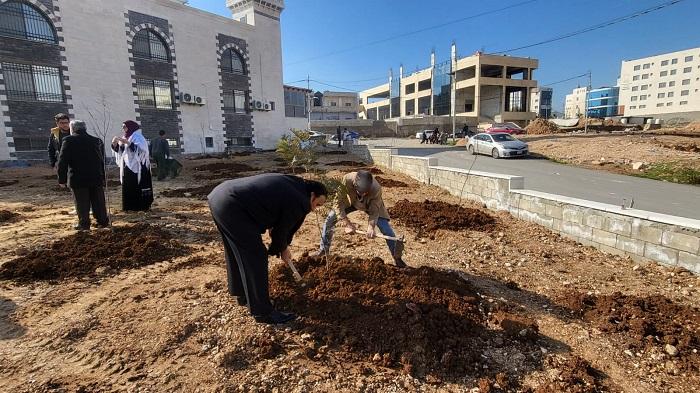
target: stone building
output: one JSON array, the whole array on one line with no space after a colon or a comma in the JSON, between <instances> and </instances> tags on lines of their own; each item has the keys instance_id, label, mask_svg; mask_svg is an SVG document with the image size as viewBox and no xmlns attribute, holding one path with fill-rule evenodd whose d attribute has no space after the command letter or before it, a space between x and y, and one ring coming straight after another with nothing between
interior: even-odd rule
<instances>
[{"instance_id":1,"label":"stone building","mask_svg":"<svg viewBox=\"0 0 700 393\"><path fill-rule=\"evenodd\" d=\"M233 17L223 17L188 6L185 0L0 0L0 159L44 159L54 113L63 112L87 121L92 134L106 134L107 139L121 132L121 123L129 118L140 122L147 138L155 137L160 129L165 130L174 150L185 153L222 151L226 148L272 148L287 127L284 109L280 22L284 0L226 0Z\"/></svg>"}]
</instances>

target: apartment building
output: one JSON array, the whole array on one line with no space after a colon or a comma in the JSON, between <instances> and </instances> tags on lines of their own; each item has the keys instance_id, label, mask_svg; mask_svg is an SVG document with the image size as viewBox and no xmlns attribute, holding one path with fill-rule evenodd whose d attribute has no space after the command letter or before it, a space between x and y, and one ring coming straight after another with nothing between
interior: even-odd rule
<instances>
[{"instance_id":1,"label":"apartment building","mask_svg":"<svg viewBox=\"0 0 700 393\"><path fill-rule=\"evenodd\" d=\"M584 116L586 109L586 104L588 88L586 87L579 87L575 88L571 94L566 95L565 100L564 112L565 118L570 119L576 118Z\"/></svg>"},{"instance_id":2,"label":"apartment building","mask_svg":"<svg viewBox=\"0 0 700 393\"><path fill-rule=\"evenodd\" d=\"M54 113L64 112L75 118L85 119L92 133L105 117L112 120L106 132L110 137L121 132L121 122L130 119L140 122L147 138L155 137L160 129L166 130L173 151L189 153L220 151L228 147L273 148L282 133L287 129L283 94L280 16L284 8L284 0L227 0L226 4L231 11L231 17L223 17L188 6L184 0L0 0L0 160L21 159L44 159Z\"/></svg>"},{"instance_id":3,"label":"apartment building","mask_svg":"<svg viewBox=\"0 0 700 393\"><path fill-rule=\"evenodd\" d=\"M590 90L587 94L587 101L588 117L593 118L603 118L617 116L621 114L619 110L619 87L616 86L612 87L603 87Z\"/></svg>"},{"instance_id":4,"label":"apartment building","mask_svg":"<svg viewBox=\"0 0 700 393\"><path fill-rule=\"evenodd\" d=\"M538 117L547 119L552 117L552 109L553 89L550 87L539 87L532 90L530 101L530 112L535 113Z\"/></svg>"},{"instance_id":5,"label":"apartment building","mask_svg":"<svg viewBox=\"0 0 700 393\"><path fill-rule=\"evenodd\" d=\"M506 56L489 55L478 52L468 57L458 57L456 53L456 45L452 44L451 60L437 63L434 54L431 54L430 67L406 75L401 66L398 74L389 73L388 82L360 92L360 118L376 120L410 118L433 116L458 116L461 122L499 122L510 121L524 123L534 118L535 114L529 111L532 90L537 88L537 82L533 78L533 73L540 63L535 59Z\"/></svg>"},{"instance_id":6,"label":"apartment building","mask_svg":"<svg viewBox=\"0 0 700 393\"><path fill-rule=\"evenodd\" d=\"M690 120L700 119L700 47L680 51L667 53L634 60L623 61L621 65L619 103L625 116L632 116L651 117L665 119L680 118Z\"/></svg>"},{"instance_id":7,"label":"apartment building","mask_svg":"<svg viewBox=\"0 0 700 393\"><path fill-rule=\"evenodd\" d=\"M289 129L295 129L304 130L308 129L309 115L309 103L312 91L313 90L288 85L284 85L284 95L285 113L287 128L285 131Z\"/></svg>"},{"instance_id":8,"label":"apartment building","mask_svg":"<svg viewBox=\"0 0 700 393\"><path fill-rule=\"evenodd\" d=\"M359 109L358 100L358 94L353 92L324 91L314 93L313 98L313 104L311 110L311 120L350 120L357 119Z\"/></svg>"}]
</instances>

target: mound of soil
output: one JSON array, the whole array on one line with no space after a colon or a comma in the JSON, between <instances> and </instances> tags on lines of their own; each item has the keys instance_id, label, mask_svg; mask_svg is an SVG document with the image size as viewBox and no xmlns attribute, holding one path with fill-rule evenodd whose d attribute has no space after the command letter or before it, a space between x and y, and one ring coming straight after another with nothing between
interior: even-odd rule
<instances>
[{"instance_id":1,"label":"mound of soil","mask_svg":"<svg viewBox=\"0 0 700 393\"><path fill-rule=\"evenodd\" d=\"M361 162L353 161L339 161L337 162L327 163L324 165L333 166L337 166L356 167L362 167L366 166L366 164Z\"/></svg>"},{"instance_id":2,"label":"mound of soil","mask_svg":"<svg viewBox=\"0 0 700 393\"><path fill-rule=\"evenodd\" d=\"M19 181L15 180L0 180L0 187L4 187L16 184Z\"/></svg>"},{"instance_id":3,"label":"mound of soil","mask_svg":"<svg viewBox=\"0 0 700 393\"><path fill-rule=\"evenodd\" d=\"M205 171L222 173L223 172L231 173L256 171L258 169L245 164L234 162L219 162L215 163L211 163L207 164L199 165L194 168L195 171Z\"/></svg>"},{"instance_id":4,"label":"mound of soil","mask_svg":"<svg viewBox=\"0 0 700 393\"><path fill-rule=\"evenodd\" d=\"M555 124L545 119L535 119L525 129L527 134L536 135L548 134L552 134L561 132L560 128Z\"/></svg>"},{"instance_id":5,"label":"mound of soil","mask_svg":"<svg viewBox=\"0 0 700 393\"><path fill-rule=\"evenodd\" d=\"M186 253L188 248L176 241L170 233L160 228L146 224L139 224L132 226L114 228L110 230L88 231L80 232L54 242L47 248L34 250L0 266L0 279L26 282L61 279L72 277L80 277L92 275L98 267L115 272L125 269L136 268L167 260Z\"/></svg>"},{"instance_id":6,"label":"mound of soil","mask_svg":"<svg viewBox=\"0 0 700 393\"><path fill-rule=\"evenodd\" d=\"M381 174L385 173L380 169L375 167L365 167L361 168L358 168L358 170L364 170L376 175L377 174Z\"/></svg>"},{"instance_id":7,"label":"mound of soil","mask_svg":"<svg viewBox=\"0 0 700 393\"><path fill-rule=\"evenodd\" d=\"M161 196L172 198L193 198L205 200L210 192L225 180L221 179L223 180L219 182L213 182L205 185L194 187L188 188L184 188L169 190L165 190L160 193Z\"/></svg>"},{"instance_id":8,"label":"mound of soil","mask_svg":"<svg viewBox=\"0 0 700 393\"><path fill-rule=\"evenodd\" d=\"M6 210L0 210L0 224L13 221L15 219L20 216L19 215L19 214Z\"/></svg>"},{"instance_id":9,"label":"mound of soil","mask_svg":"<svg viewBox=\"0 0 700 393\"><path fill-rule=\"evenodd\" d=\"M391 179L377 176L376 179L382 187L391 188L402 188L409 187L409 185L408 184L404 182Z\"/></svg>"},{"instance_id":10,"label":"mound of soil","mask_svg":"<svg viewBox=\"0 0 700 393\"><path fill-rule=\"evenodd\" d=\"M672 345L677 351L678 365L680 369L700 370L700 320L700 309L678 304L662 296L653 296L643 298L625 295L618 292L609 295L601 296L573 293L565 295L561 302L575 314L604 332L624 334L625 345L634 350L655 349L661 352L666 351L666 345Z\"/></svg>"},{"instance_id":11,"label":"mound of soil","mask_svg":"<svg viewBox=\"0 0 700 393\"><path fill-rule=\"evenodd\" d=\"M194 160L215 159L221 159L225 158L225 154L221 153L222 154L202 154L188 157L187 159L190 160Z\"/></svg>"},{"instance_id":12,"label":"mound of soil","mask_svg":"<svg viewBox=\"0 0 700 393\"><path fill-rule=\"evenodd\" d=\"M320 154L324 155L344 155L348 154L348 152L344 150L332 150L328 151L325 151Z\"/></svg>"},{"instance_id":13,"label":"mound of soil","mask_svg":"<svg viewBox=\"0 0 700 393\"><path fill-rule=\"evenodd\" d=\"M659 143L662 147L670 149L679 151L688 152L700 153L700 145L693 143Z\"/></svg>"},{"instance_id":14,"label":"mound of soil","mask_svg":"<svg viewBox=\"0 0 700 393\"><path fill-rule=\"evenodd\" d=\"M553 379L535 389L535 393L558 393L562 392L585 393L595 393L611 391L619 391L619 388L608 384L603 373L593 368L587 361L576 356L572 356L568 358L554 357L547 358L546 363L547 369L557 371L552 373Z\"/></svg>"},{"instance_id":15,"label":"mound of soil","mask_svg":"<svg viewBox=\"0 0 700 393\"><path fill-rule=\"evenodd\" d=\"M389 208L389 212L392 218L407 226L423 231L431 232L437 229L457 230L462 229L485 230L490 229L495 226L496 221L492 216L480 210L468 208L440 201L434 201L426 200L423 202L412 202L404 199L396 203L393 207Z\"/></svg>"},{"instance_id":16,"label":"mound of soil","mask_svg":"<svg viewBox=\"0 0 700 393\"><path fill-rule=\"evenodd\" d=\"M306 256L295 264L307 283L305 289L295 282L286 265L279 265L272 271L270 291L277 305L303 315L302 330L308 333L318 344L317 349L324 346L353 361L370 361L385 367L399 368L413 376L433 375L441 377L461 376L479 362L481 350L486 344L479 336L485 331L485 318L479 309L480 299L471 285L454 274L423 267L416 269L401 269L385 264L378 258L369 260L330 256L327 264L322 258Z\"/></svg>"}]
</instances>

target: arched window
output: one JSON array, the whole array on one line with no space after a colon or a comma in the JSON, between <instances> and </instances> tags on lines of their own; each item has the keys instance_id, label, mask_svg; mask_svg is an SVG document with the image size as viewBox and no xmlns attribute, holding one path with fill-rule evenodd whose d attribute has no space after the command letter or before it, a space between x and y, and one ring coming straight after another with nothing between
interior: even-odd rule
<instances>
[{"instance_id":1,"label":"arched window","mask_svg":"<svg viewBox=\"0 0 700 393\"><path fill-rule=\"evenodd\" d=\"M134 36L133 43L133 52L135 57L153 60L169 62L170 61L169 50L164 40L156 33L150 30L145 29L140 31Z\"/></svg>"},{"instance_id":2,"label":"arched window","mask_svg":"<svg viewBox=\"0 0 700 393\"><path fill-rule=\"evenodd\" d=\"M236 51L230 47L223 53L222 58L222 70L225 72L240 74L246 74L246 73L242 56Z\"/></svg>"},{"instance_id":3,"label":"arched window","mask_svg":"<svg viewBox=\"0 0 700 393\"><path fill-rule=\"evenodd\" d=\"M8 37L24 39L40 42L55 44L58 42L51 22L44 14L33 6L21 1L8 1L0 6L0 35Z\"/></svg>"}]
</instances>

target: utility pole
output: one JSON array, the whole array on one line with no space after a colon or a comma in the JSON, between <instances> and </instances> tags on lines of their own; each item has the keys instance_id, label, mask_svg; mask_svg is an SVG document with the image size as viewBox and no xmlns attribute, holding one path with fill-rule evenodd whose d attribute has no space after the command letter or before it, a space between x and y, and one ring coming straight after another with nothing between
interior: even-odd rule
<instances>
[{"instance_id":1,"label":"utility pole","mask_svg":"<svg viewBox=\"0 0 700 393\"><path fill-rule=\"evenodd\" d=\"M591 72L589 69L588 74L588 81L587 88L584 100L584 106L585 110L584 117L585 124L584 125L584 134L587 134L588 126L588 95L592 87L591 86Z\"/></svg>"},{"instance_id":2,"label":"utility pole","mask_svg":"<svg viewBox=\"0 0 700 393\"><path fill-rule=\"evenodd\" d=\"M307 92L307 103L308 107L307 114L308 119L307 120L307 130L311 131L311 109L313 105L312 99L313 95L310 93L310 77L307 73L307 89L309 92Z\"/></svg>"}]
</instances>

